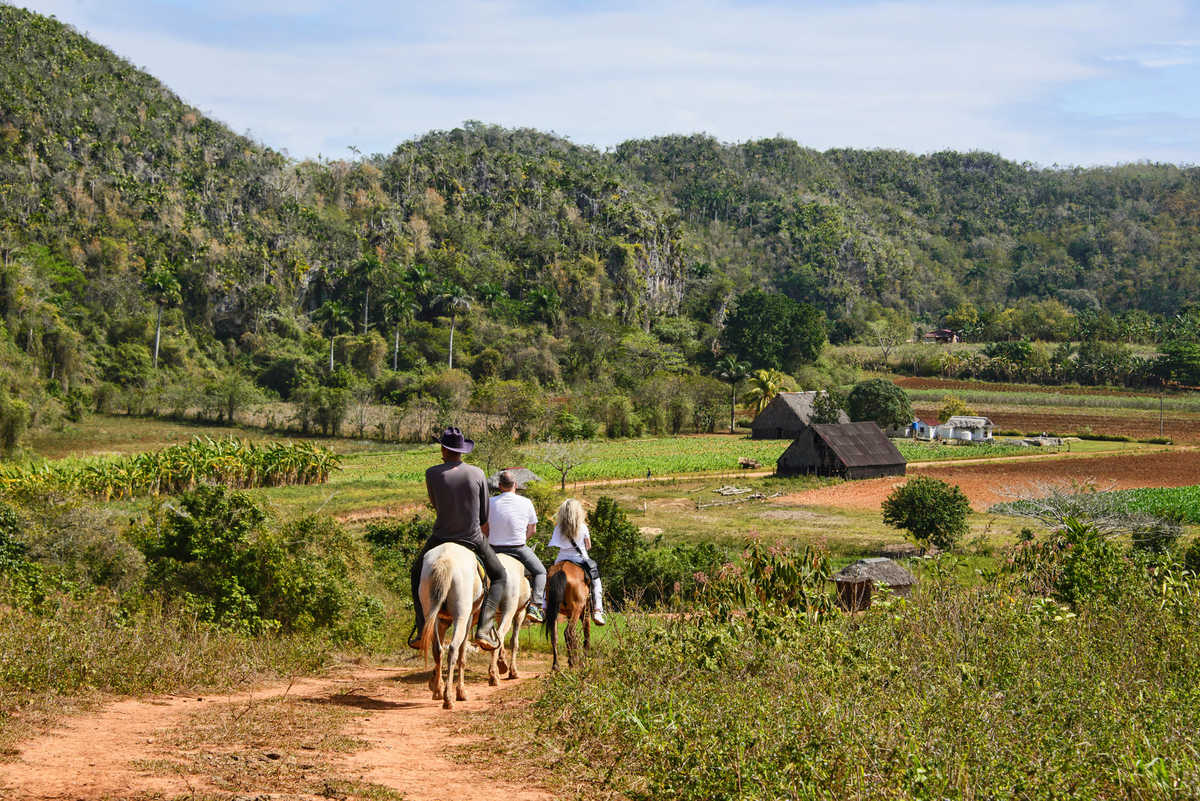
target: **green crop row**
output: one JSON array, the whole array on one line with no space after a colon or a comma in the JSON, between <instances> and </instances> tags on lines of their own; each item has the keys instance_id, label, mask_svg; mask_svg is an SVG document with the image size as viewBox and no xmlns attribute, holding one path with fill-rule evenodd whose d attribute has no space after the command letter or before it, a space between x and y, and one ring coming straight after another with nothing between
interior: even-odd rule
<instances>
[{"instance_id":1,"label":"green crop row","mask_svg":"<svg viewBox=\"0 0 1200 801\"><path fill-rule=\"evenodd\" d=\"M200 484L213 483L239 489L325 483L331 472L340 468L340 458L330 450L307 442L287 443L256 443L235 438L221 439L194 437L190 442L136 455L87 460L71 459L31 466L8 465L0 469L0 487L21 491L64 490L81 492L104 500L125 499L147 495L174 494L192 489Z\"/></svg>"}]
</instances>

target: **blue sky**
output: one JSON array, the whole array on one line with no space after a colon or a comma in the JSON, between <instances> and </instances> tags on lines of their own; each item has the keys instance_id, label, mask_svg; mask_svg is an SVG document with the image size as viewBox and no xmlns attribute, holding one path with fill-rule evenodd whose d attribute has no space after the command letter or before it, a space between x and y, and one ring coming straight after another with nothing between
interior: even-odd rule
<instances>
[{"instance_id":1,"label":"blue sky","mask_svg":"<svg viewBox=\"0 0 1200 801\"><path fill-rule=\"evenodd\" d=\"M886 147L918 152L980 149L1039 164L1105 164L1145 160L1200 164L1200 2L993 2L901 0L894 2L626 2L463 0L415 3L345 0L16 0L16 4L60 18L153 74L202 111L295 157L343 157L352 145L364 152L388 152L404 139L470 119L554 131L582 144L609 147L629 138L703 131L734 142L781 134L810 147Z\"/></svg>"}]
</instances>

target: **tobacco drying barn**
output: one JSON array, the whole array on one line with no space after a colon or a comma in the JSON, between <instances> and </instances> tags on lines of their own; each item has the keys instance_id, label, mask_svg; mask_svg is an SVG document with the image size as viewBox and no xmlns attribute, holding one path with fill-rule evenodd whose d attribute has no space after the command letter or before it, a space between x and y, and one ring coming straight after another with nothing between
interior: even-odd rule
<instances>
[{"instance_id":1,"label":"tobacco drying barn","mask_svg":"<svg viewBox=\"0 0 1200 801\"><path fill-rule=\"evenodd\" d=\"M873 421L839 424L814 424L806 427L777 461L777 475L817 475L859 479L893 475L906 475L906 461L895 446Z\"/></svg>"}]
</instances>

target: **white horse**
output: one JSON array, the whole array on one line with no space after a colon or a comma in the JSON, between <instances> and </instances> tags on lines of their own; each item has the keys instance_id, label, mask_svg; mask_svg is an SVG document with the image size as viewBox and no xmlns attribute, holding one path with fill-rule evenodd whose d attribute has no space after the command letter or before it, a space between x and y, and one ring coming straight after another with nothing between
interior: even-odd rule
<instances>
[{"instance_id":1,"label":"white horse","mask_svg":"<svg viewBox=\"0 0 1200 801\"><path fill-rule=\"evenodd\" d=\"M453 543L445 543L432 548L423 558L418 596L427 616L420 640L421 651L427 658L432 650L434 661L434 670L429 683L433 700L443 699L443 709L453 709L450 688L454 685L456 701L466 701L464 678L466 643L483 598L483 584L475 554L467 547ZM449 645L445 644L445 634L452 624L453 632ZM446 678L442 673L443 653L448 666ZM454 673L456 665L458 669L457 684Z\"/></svg>"},{"instance_id":2,"label":"white horse","mask_svg":"<svg viewBox=\"0 0 1200 801\"><path fill-rule=\"evenodd\" d=\"M491 652L489 668L489 685L494 686L498 685L500 677L506 673L509 679L519 679L516 663L521 627L525 617L525 612L531 596L531 588L522 563L514 557L500 552L498 555L506 571L506 590L500 601L497 616L497 634L502 646ZM509 645L510 655L506 661L505 657L503 641L511 627L512 635Z\"/></svg>"}]
</instances>

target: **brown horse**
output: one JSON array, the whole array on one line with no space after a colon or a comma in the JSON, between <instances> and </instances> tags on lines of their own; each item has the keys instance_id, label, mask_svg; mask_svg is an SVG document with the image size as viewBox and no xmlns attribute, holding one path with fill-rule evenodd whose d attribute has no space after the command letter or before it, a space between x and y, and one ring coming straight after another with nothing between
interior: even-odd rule
<instances>
[{"instance_id":1,"label":"brown horse","mask_svg":"<svg viewBox=\"0 0 1200 801\"><path fill-rule=\"evenodd\" d=\"M560 612L566 619L565 639L567 647L568 667L574 667L578 657L579 640L577 626L581 618L583 627L583 650L585 654L590 648L591 607L592 603L588 576L584 569L574 562L564 561L555 564L548 570L544 631L551 644L553 657L552 671L558 668L557 625Z\"/></svg>"}]
</instances>

